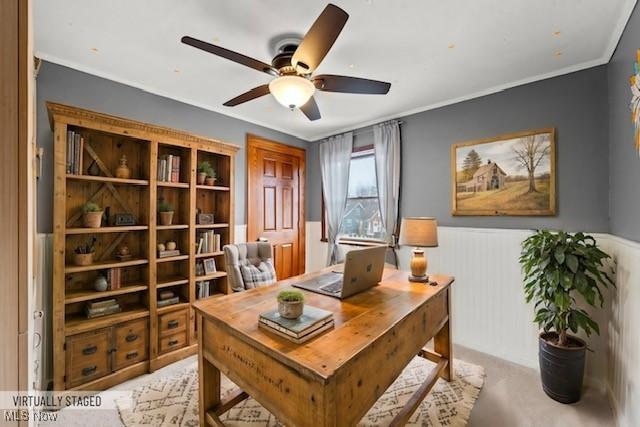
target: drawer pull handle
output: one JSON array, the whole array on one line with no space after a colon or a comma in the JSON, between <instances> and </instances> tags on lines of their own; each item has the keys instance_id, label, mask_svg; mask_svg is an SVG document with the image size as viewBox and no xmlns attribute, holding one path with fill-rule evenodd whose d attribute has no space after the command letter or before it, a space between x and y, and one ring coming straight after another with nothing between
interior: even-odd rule
<instances>
[{"instance_id":1,"label":"drawer pull handle","mask_svg":"<svg viewBox=\"0 0 640 427\"><path fill-rule=\"evenodd\" d=\"M178 344L178 340L172 340L168 342L169 347L170 346L174 346Z\"/></svg>"},{"instance_id":2,"label":"drawer pull handle","mask_svg":"<svg viewBox=\"0 0 640 427\"><path fill-rule=\"evenodd\" d=\"M97 369L97 366L94 365L93 367L89 367L85 368L82 370L82 374L83 376L87 376L91 375L95 373Z\"/></svg>"},{"instance_id":3,"label":"drawer pull handle","mask_svg":"<svg viewBox=\"0 0 640 427\"><path fill-rule=\"evenodd\" d=\"M138 356L138 352L137 351L133 351L126 354L126 359L130 360L131 359L136 358Z\"/></svg>"},{"instance_id":4,"label":"drawer pull handle","mask_svg":"<svg viewBox=\"0 0 640 427\"><path fill-rule=\"evenodd\" d=\"M85 355L90 355L96 353L97 349L97 346L94 345L94 346L87 347L82 350L82 354Z\"/></svg>"},{"instance_id":5,"label":"drawer pull handle","mask_svg":"<svg viewBox=\"0 0 640 427\"><path fill-rule=\"evenodd\" d=\"M135 341L138 337L138 335L136 334L130 334L126 336L126 340L127 342L131 342Z\"/></svg>"},{"instance_id":6,"label":"drawer pull handle","mask_svg":"<svg viewBox=\"0 0 640 427\"><path fill-rule=\"evenodd\" d=\"M170 320L167 325L168 329L173 329L178 327L179 325L179 321L177 320Z\"/></svg>"}]
</instances>

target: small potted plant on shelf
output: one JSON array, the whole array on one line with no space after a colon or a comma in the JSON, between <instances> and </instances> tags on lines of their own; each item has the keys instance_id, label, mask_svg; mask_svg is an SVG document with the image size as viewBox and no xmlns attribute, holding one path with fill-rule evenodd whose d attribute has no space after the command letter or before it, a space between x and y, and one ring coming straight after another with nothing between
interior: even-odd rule
<instances>
[{"instance_id":1,"label":"small potted plant on shelf","mask_svg":"<svg viewBox=\"0 0 640 427\"><path fill-rule=\"evenodd\" d=\"M214 185L215 179L215 171L211 165L209 161L203 161L198 164L198 168L197 183L198 185L202 185L206 183L206 185ZM209 178L213 177L213 183Z\"/></svg>"},{"instance_id":2,"label":"small potted plant on shelf","mask_svg":"<svg viewBox=\"0 0 640 427\"><path fill-rule=\"evenodd\" d=\"M553 399L562 403L573 403L580 399L585 365L586 343L582 339L568 334L568 330L575 334L582 329L589 337L593 331L599 334L599 326L590 316L588 312L578 306L576 300L579 295L590 307L603 306L604 300L601 287L615 286L614 282L605 269L605 262L611 257L598 248L594 237L580 233L552 232L545 230L540 230L522 242L522 252L519 260L524 272L524 286L526 301L535 303L535 321L543 331L539 337L539 359L542 383L545 393Z\"/></svg>"},{"instance_id":3,"label":"small potted plant on shelf","mask_svg":"<svg viewBox=\"0 0 640 427\"><path fill-rule=\"evenodd\" d=\"M93 228L99 228L101 225L103 215L103 211L101 207L97 204L93 202L88 202L83 205L83 223L84 227Z\"/></svg>"},{"instance_id":4,"label":"small potted plant on shelf","mask_svg":"<svg viewBox=\"0 0 640 427\"><path fill-rule=\"evenodd\" d=\"M81 245L76 247L74 251L74 256L73 260L75 265L81 266L85 266L93 264L93 259L95 252L95 246L96 238L94 237L85 245Z\"/></svg>"},{"instance_id":5,"label":"small potted plant on shelf","mask_svg":"<svg viewBox=\"0 0 640 427\"><path fill-rule=\"evenodd\" d=\"M162 225L171 225L173 217L174 212L173 207L169 204L165 202L160 202L158 206L159 216L161 226Z\"/></svg>"},{"instance_id":6,"label":"small potted plant on shelf","mask_svg":"<svg viewBox=\"0 0 640 427\"><path fill-rule=\"evenodd\" d=\"M294 290L281 291L277 296L278 306L278 311L281 317L289 319L296 319L302 315L304 306L304 296L302 292Z\"/></svg>"}]
</instances>

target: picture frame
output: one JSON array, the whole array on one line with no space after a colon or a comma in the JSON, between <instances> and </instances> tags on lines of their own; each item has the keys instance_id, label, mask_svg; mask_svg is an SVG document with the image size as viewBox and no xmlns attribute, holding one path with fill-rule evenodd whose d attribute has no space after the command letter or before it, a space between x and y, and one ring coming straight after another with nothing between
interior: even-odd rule
<instances>
[{"instance_id":1,"label":"picture frame","mask_svg":"<svg viewBox=\"0 0 640 427\"><path fill-rule=\"evenodd\" d=\"M214 258L207 258L209 259L204 259L203 261L204 271L206 275L211 274L217 271Z\"/></svg>"},{"instance_id":2,"label":"picture frame","mask_svg":"<svg viewBox=\"0 0 640 427\"><path fill-rule=\"evenodd\" d=\"M453 144L451 148L451 172L452 216L552 216L556 214L556 145L554 128L545 128L501 135L495 137Z\"/></svg>"}]
</instances>

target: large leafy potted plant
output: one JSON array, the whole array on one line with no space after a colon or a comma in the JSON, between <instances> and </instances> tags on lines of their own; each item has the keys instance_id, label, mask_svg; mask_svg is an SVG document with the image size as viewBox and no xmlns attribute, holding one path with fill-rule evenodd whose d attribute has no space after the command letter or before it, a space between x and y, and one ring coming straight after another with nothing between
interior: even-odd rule
<instances>
[{"instance_id":1,"label":"large leafy potted plant","mask_svg":"<svg viewBox=\"0 0 640 427\"><path fill-rule=\"evenodd\" d=\"M543 330L539 338L539 359L542 383L545 393L555 400L564 403L573 403L580 399L584 372L585 356L587 345L583 340L568 333L570 331L575 334L582 329L589 337L593 331L599 334L599 326L584 309L578 307L576 298L579 297L591 307L603 307L604 300L601 287L615 286L614 282L605 269L605 261L611 257L598 248L594 237L581 233L551 232L546 230L540 230L522 242L522 252L519 260L524 272L524 289L527 302L534 301L535 313L535 321Z\"/></svg>"}]
</instances>

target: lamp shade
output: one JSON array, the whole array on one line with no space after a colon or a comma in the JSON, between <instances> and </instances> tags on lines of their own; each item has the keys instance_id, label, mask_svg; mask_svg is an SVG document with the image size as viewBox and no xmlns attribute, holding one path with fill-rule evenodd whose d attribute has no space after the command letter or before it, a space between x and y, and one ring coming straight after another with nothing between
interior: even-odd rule
<instances>
[{"instance_id":1,"label":"lamp shade","mask_svg":"<svg viewBox=\"0 0 640 427\"><path fill-rule=\"evenodd\" d=\"M311 81L305 78L297 76L282 76L272 80L269 84L269 88L270 92L281 105L291 109L300 107L306 103L315 92L315 86Z\"/></svg>"},{"instance_id":2,"label":"lamp shade","mask_svg":"<svg viewBox=\"0 0 640 427\"><path fill-rule=\"evenodd\" d=\"M408 217L402 219L400 231L399 243L400 245L417 247L438 247L437 222L435 218L425 217Z\"/></svg>"}]
</instances>

